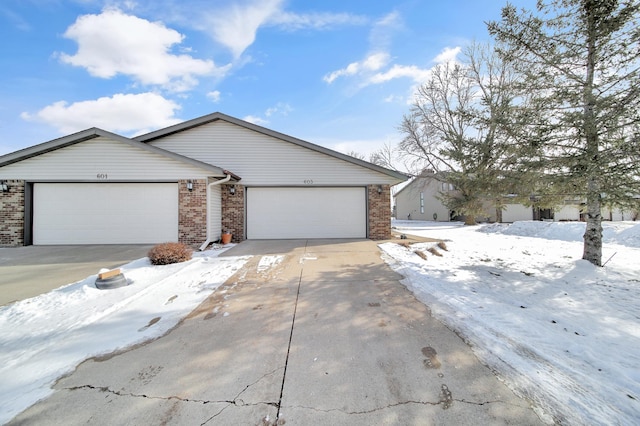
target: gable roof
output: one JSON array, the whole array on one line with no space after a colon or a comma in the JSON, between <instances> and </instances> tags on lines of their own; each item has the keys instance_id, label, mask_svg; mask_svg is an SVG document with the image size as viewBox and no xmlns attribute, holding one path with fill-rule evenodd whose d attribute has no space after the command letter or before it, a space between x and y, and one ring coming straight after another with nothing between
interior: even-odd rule
<instances>
[{"instance_id":1,"label":"gable roof","mask_svg":"<svg viewBox=\"0 0 640 426\"><path fill-rule=\"evenodd\" d=\"M435 180L439 182L446 182L446 177L449 172L436 172L429 170L424 170L419 174L412 177L411 181L401 188L394 196L395 198L407 189L407 188L415 186L417 183L421 183L424 185L426 181L431 180Z\"/></svg>"},{"instance_id":2,"label":"gable roof","mask_svg":"<svg viewBox=\"0 0 640 426\"><path fill-rule=\"evenodd\" d=\"M161 129L133 138L134 140L147 143L157 139L203 125L217 121L223 121L278 139L291 143L298 146L331 156L374 171L388 175L401 181L405 181L410 177L405 174L382 167L338 152L285 134L218 112L210 114Z\"/></svg>"},{"instance_id":3,"label":"gable roof","mask_svg":"<svg viewBox=\"0 0 640 426\"><path fill-rule=\"evenodd\" d=\"M234 180L240 180L240 178L232 173L219 167L187 157L144 143L128 138L94 127L66 136L46 142L4 155L0 157L0 167L4 166L47 153L99 137L103 137L121 142L145 151L161 155L165 157L203 169L210 171L218 176L231 175Z\"/></svg>"}]
</instances>

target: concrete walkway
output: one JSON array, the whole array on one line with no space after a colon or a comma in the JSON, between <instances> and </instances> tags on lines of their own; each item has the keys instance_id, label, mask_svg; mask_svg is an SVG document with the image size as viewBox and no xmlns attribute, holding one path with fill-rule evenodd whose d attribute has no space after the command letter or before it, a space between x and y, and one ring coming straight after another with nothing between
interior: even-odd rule
<instances>
[{"instance_id":1,"label":"concrete walkway","mask_svg":"<svg viewBox=\"0 0 640 426\"><path fill-rule=\"evenodd\" d=\"M303 425L461 425L508 424L529 425L542 424L525 401L514 396L486 367L482 366L461 339L430 316L428 309L399 283L401 277L385 266L375 242L367 241L258 241L241 243L225 255L255 254L249 263L169 334L149 344L81 364L74 373L56 383L54 395L23 412L9 424L184 425L257 425L274 424Z\"/></svg>"}]
</instances>

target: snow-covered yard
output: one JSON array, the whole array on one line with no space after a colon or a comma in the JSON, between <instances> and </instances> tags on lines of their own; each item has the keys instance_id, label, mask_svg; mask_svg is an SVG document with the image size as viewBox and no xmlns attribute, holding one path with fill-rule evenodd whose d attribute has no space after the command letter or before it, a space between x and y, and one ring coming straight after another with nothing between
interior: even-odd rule
<instances>
[{"instance_id":1,"label":"snow-covered yard","mask_svg":"<svg viewBox=\"0 0 640 426\"><path fill-rule=\"evenodd\" d=\"M406 277L404 283L431 309L433 314L466 339L482 360L494 369L515 391L534 400L546 413L567 424L640 425L640 222L605 223L605 267L598 268L581 259L583 223L518 222L512 225L489 225L466 227L456 223L400 221L393 223L401 232L446 240L446 250L439 248L440 257L428 251L435 243L419 243L406 247L394 242L380 244L388 264ZM197 252L191 261L174 265L151 266L145 257L122 267L132 285L113 290L99 290L94 287L95 275L48 293L0 308L0 425L30 405L51 393L51 386L59 376L69 372L83 360L158 337L173 327L244 264L249 257L217 257L220 251ZM257 268L268 269L278 262L278 257L265 256ZM414 251L426 253L426 261Z\"/></svg>"},{"instance_id":2,"label":"snow-covered yard","mask_svg":"<svg viewBox=\"0 0 640 426\"><path fill-rule=\"evenodd\" d=\"M405 247L396 243L383 243L381 247L390 266L406 277L404 283L431 309L433 314L466 339L480 358L500 375L511 388L531 399L562 423L571 424L632 425L640 422L640 222L604 223L603 261L609 260L605 267L598 268L581 259L584 223L525 222L467 227L457 223L398 221L393 224L402 233L446 240L446 251L438 247L439 256L428 252L435 243L420 243ZM414 252L427 253L426 261Z\"/></svg>"},{"instance_id":3,"label":"snow-covered yard","mask_svg":"<svg viewBox=\"0 0 640 426\"><path fill-rule=\"evenodd\" d=\"M162 335L173 327L219 286L245 264L249 257L217 257L225 249L195 253L191 261L172 265L152 266L147 257L125 265L121 268L130 285L112 290L99 290L94 285L97 275L39 296L14 303L0 308L0 424L4 424L21 411L51 393L51 387L57 378L72 371L80 362L91 357L109 353Z\"/></svg>"}]
</instances>

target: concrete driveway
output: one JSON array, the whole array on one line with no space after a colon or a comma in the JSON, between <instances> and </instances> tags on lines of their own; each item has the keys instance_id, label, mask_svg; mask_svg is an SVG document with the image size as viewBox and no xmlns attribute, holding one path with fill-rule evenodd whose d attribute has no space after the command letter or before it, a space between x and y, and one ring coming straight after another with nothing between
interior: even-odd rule
<instances>
[{"instance_id":1,"label":"concrete driveway","mask_svg":"<svg viewBox=\"0 0 640 426\"><path fill-rule=\"evenodd\" d=\"M151 343L82 363L73 374L58 381L53 395L16 416L9 424L53 424L258 425L277 424L298 425L415 425L542 424L527 402L517 397L477 360L468 346L456 335L430 316L429 310L398 282L402 278L386 266L374 241L301 241L247 241L228 251L226 255L255 255L249 263L169 333Z\"/></svg>"},{"instance_id":2,"label":"concrete driveway","mask_svg":"<svg viewBox=\"0 0 640 426\"><path fill-rule=\"evenodd\" d=\"M29 246L10 248L0 248L0 306L16 301L36 296L66 284L73 283L95 274L102 268L111 269L145 256L153 245L90 245L74 246L67 245L63 246Z\"/></svg>"}]
</instances>

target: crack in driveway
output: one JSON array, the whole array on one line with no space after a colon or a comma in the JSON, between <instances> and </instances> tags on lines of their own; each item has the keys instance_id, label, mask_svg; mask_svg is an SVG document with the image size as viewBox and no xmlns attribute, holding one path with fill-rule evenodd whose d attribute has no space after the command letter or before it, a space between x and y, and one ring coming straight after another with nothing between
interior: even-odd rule
<instances>
[{"instance_id":1,"label":"crack in driveway","mask_svg":"<svg viewBox=\"0 0 640 426\"><path fill-rule=\"evenodd\" d=\"M245 406L266 405L277 406L277 402L258 402L250 403L238 398L237 397L231 400L211 400L186 398L175 395L167 396L156 396L144 394L139 394L114 390L106 386L81 385L62 389L72 391L89 389L107 393L122 397L127 397L151 399L164 400L177 400L183 402L204 404L225 403L238 406Z\"/></svg>"},{"instance_id":2,"label":"crack in driveway","mask_svg":"<svg viewBox=\"0 0 640 426\"><path fill-rule=\"evenodd\" d=\"M279 410L279 401L272 401L248 402L240 398L241 395L265 378L283 369L285 367L278 367L262 376L253 382L247 385L230 400L213 400L186 398L175 395L167 396L155 396L142 393L125 392L114 390L107 386L96 386L88 384L84 385L62 388L69 391L86 390L94 390L107 393L121 397L141 398L150 399L163 400L167 401L172 400L188 403L195 403L204 405L209 404L228 404L201 424L201 426L206 424L219 415L230 406L253 406L264 405L271 406Z\"/></svg>"},{"instance_id":3,"label":"crack in driveway","mask_svg":"<svg viewBox=\"0 0 640 426\"><path fill-rule=\"evenodd\" d=\"M323 409L306 406L285 406L281 408L296 409L306 409L324 413L337 412L349 415L356 415L369 414L400 406L413 404L418 405L436 406L443 405L443 409L445 409L445 401L439 401L435 402L431 401L426 401L408 400L406 401L402 401L386 405L387 406L373 408L368 410L356 411L347 411L339 408L327 409ZM509 404L505 402L497 400L493 401L487 401L479 402L469 401L462 399L454 399L452 400L460 403L480 406L497 403L502 403Z\"/></svg>"}]
</instances>

